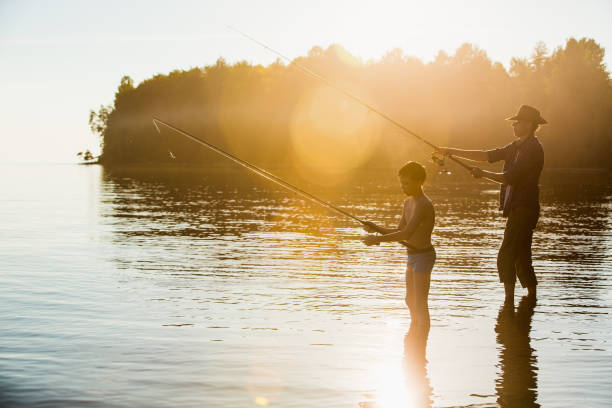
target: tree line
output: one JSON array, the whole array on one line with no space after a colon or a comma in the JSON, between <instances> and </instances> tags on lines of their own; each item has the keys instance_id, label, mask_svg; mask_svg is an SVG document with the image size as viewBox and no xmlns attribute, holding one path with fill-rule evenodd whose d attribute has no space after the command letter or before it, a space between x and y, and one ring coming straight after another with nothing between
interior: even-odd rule
<instances>
[{"instance_id":1,"label":"tree line","mask_svg":"<svg viewBox=\"0 0 612 408\"><path fill-rule=\"evenodd\" d=\"M90 128L101 137L101 163L109 165L172 162L195 164L214 164L224 160L189 140L166 129L158 135L150 119L155 116L258 165L289 165L300 162L310 165L332 166L339 163L347 169L369 166L395 166L409 159L425 155L428 148L355 102L292 67L295 62L319 74L437 145L479 149L505 145L513 140L511 128L504 118L512 116L522 103L537 107L549 123L537 132L546 151L546 167L612 168L610 158L612 134L612 83L604 61L604 49L592 39L571 39L550 53L544 44L538 43L529 58L513 58L508 71L501 63L491 61L486 52L472 44L463 44L452 56L440 51L432 62L426 63L395 48L379 60L364 62L337 44L324 49L315 45L307 54L286 65L279 60L267 66L249 64L244 61L229 65L221 58L213 65L156 75L136 85L128 75L121 79L113 104L90 112Z\"/></svg>"}]
</instances>

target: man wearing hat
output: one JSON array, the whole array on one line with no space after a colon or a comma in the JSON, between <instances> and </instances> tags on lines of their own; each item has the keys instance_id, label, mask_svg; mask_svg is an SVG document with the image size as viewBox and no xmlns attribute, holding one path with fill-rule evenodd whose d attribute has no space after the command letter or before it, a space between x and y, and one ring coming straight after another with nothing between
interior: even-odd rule
<instances>
[{"instance_id":1,"label":"man wearing hat","mask_svg":"<svg viewBox=\"0 0 612 408\"><path fill-rule=\"evenodd\" d=\"M487 161L491 163L504 160L503 173L492 172L473 167L471 171L474 177L487 179L501 184L500 197L500 208L507 220L503 241L498 254L497 264L500 281L504 283L506 302L514 304L514 289L517 276L523 288L528 288L528 296L535 298L537 281L532 264L531 249L533 231L539 217L539 178L543 167L544 153L535 133L539 126L547 123L541 116L539 110L527 105L522 105L516 115L507 119L512 121L513 131L517 140L503 147L491 150L465 150L450 148L439 148L444 155L451 155L475 161Z\"/></svg>"}]
</instances>

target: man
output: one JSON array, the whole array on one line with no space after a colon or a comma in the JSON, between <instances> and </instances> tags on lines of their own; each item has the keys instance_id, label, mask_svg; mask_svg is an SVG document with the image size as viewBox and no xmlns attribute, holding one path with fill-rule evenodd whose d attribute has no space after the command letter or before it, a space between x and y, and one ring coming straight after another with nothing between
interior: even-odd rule
<instances>
[{"instance_id":1,"label":"man","mask_svg":"<svg viewBox=\"0 0 612 408\"><path fill-rule=\"evenodd\" d=\"M423 334L428 333L430 325L430 318L428 306L428 298L431 274L436 258L436 252L431 243L431 234L434 227L435 217L435 212L431 201L423 192L422 186L426 178L426 172L423 166L418 163L410 161L399 170L398 175L402 190L407 197L403 204L402 215L397 228L386 228L378 226L371 222L364 222L364 229L368 232L378 232L383 235L367 235L363 240L366 245L377 245L383 242L404 241L408 246L408 256L405 280L406 284L406 294L405 301L411 315L411 327Z\"/></svg>"},{"instance_id":2,"label":"man","mask_svg":"<svg viewBox=\"0 0 612 408\"><path fill-rule=\"evenodd\" d=\"M500 281L504 283L506 301L514 304L514 289L517 276L523 287L527 288L529 297L535 298L537 281L532 265L531 248L533 231L539 217L539 178L543 167L544 155L543 150L535 134L540 125L548 123L541 117L539 110L527 105L522 105L516 115L507 119L512 121L513 131L517 140L504 147L487 151L481 150L465 150L450 148L439 148L443 154L456 156L475 161L487 161L491 163L504 160L503 173L497 173L483 170L477 167L472 168L472 175L477 178L484 178L501 184L500 197L500 207L504 217L508 217L504 234L504 238L498 254L497 264Z\"/></svg>"}]
</instances>

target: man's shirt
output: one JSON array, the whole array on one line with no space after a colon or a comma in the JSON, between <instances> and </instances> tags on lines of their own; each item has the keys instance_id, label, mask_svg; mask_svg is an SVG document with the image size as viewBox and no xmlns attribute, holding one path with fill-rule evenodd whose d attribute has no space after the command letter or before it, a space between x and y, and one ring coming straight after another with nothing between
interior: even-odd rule
<instances>
[{"instance_id":1,"label":"man's shirt","mask_svg":"<svg viewBox=\"0 0 612 408\"><path fill-rule=\"evenodd\" d=\"M504 160L503 175L505 182L501 187L500 192L500 210L503 210L503 216L507 217L513 207L523 206L532 208L539 212L539 178L543 167L544 157L544 153L541 145L535 136L530 136L521 143L518 140L504 147L487 151L488 157L488 161L491 163Z\"/></svg>"}]
</instances>

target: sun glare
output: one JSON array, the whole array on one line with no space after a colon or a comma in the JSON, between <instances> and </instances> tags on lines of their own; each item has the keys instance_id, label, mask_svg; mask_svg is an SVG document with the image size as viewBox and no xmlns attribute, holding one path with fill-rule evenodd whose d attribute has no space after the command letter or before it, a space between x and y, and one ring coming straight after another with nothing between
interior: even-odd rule
<instances>
[{"instance_id":1,"label":"sun glare","mask_svg":"<svg viewBox=\"0 0 612 408\"><path fill-rule=\"evenodd\" d=\"M427 405L429 389L427 379L423 377L424 373L417 362L412 361L405 356L403 362L398 361L381 365L378 370L378 377L380 381L377 392L376 402L376 406L382 408L402 408L421 407Z\"/></svg>"},{"instance_id":2,"label":"sun glare","mask_svg":"<svg viewBox=\"0 0 612 408\"><path fill-rule=\"evenodd\" d=\"M409 387L407 387L405 379L405 374L402 369L398 364L389 364L380 368L379 373L380 383L378 391L377 406L384 408L408 408L416 406L413 395Z\"/></svg>"},{"instance_id":3,"label":"sun glare","mask_svg":"<svg viewBox=\"0 0 612 408\"><path fill-rule=\"evenodd\" d=\"M256 406L268 406L269 404L269 402L267 398L265 397L259 396L257 397L256 397L254 401Z\"/></svg>"},{"instance_id":4,"label":"sun glare","mask_svg":"<svg viewBox=\"0 0 612 408\"><path fill-rule=\"evenodd\" d=\"M248 391L252 398L253 403L257 406L267 406L271 404L281 391L283 388L283 381L280 375L276 369L272 367L266 367L257 365L252 367L248 376L247 387Z\"/></svg>"},{"instance_id":5,"label":"sun glare","mask_svg":"<svg viewBox=\"0 0 612 408\"><path fill-rule=\"evenodd\" d=\"M303 97L293 113L291 132L292 147L295 167L302 176L317 183L334 184L345 178L350 171L362 164L370 158L376 146L380 133L379 122L360 105L347 99L331 88L317 88Z\"/></svg>"}]
</instances>

